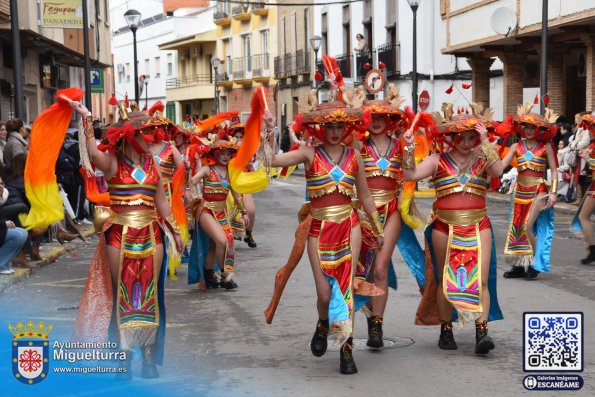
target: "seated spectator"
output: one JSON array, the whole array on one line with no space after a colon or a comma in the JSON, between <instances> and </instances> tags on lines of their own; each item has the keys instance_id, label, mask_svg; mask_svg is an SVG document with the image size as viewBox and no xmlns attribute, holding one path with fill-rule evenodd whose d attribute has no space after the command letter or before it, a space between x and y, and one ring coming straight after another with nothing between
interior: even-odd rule
<instances>
[{"instance_id":1,"label":"seated spectator","mask_svg":"<svg viewBox=\"0 0 595 397\"><path fill-rule=\"evenodd\" d=\"M3 155L4 164L9 171L12 166L12 162L15 157L20 154L28 154L28 142L29 132L20 118L10 119L6 124L6 128L8 135L6 145L4 146Z\"/></svg>"},{"instance_id":2,"label":"seated spectator","mask_svg":"<svg viewBox=\"0 0 595 397\"><path fill-rule=\"evenodd\" d=\"M30 265L24 256L22 249L28 236L27 232L23 229L15 226L14 222L3 217L0 212L0 275L9 275L14 274L14 270L11 267L11 260L26 267L30 267ZM6 195L2 181L0 179L0 201L1 203Z\"/></svg>"},{"instance_id":3,"label":"seated spectator","mask_svg":"<svg viewBox=\"0 0 595 397\"><path fill-rule=\"evenodd\" d=\"M5 145L6 145L7 136L7 132L5 124L3 121L0 121L0 167L4 166L3 154Z\"/></svg>"}]
</instances>

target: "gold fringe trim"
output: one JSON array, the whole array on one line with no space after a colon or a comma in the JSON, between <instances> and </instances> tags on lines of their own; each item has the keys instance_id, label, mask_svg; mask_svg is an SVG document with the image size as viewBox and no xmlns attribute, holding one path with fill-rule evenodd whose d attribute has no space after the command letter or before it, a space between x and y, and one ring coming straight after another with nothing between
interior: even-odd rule
<instances>
[{"instance_id":1,"label":"gold fringe trim","mask_svg":"<svg viewBox=\"0 0 595 397\"><path fill-rule=\"evenodd\" d=\"M154 344L159 324L158 323L150 324L144 324L141 322L132 322L132 324L125 324L120 326L120 350L132 350L137 346L143 347ZM143 324L141 326L137 323Z\"/></svg>"},{"instance_id":2,"label":"gold fringe trim","mask_svg":"<svg viewBox=\"0 0 595 397\"><path fill-rule=\"evenodd\" d=\"M351 327L352 322L350 317L350 319L337 322L333 323L330 327L330 331L331 337L341 345L343 345L352 334L352 325Z\"/></svg>"}]
</instances>

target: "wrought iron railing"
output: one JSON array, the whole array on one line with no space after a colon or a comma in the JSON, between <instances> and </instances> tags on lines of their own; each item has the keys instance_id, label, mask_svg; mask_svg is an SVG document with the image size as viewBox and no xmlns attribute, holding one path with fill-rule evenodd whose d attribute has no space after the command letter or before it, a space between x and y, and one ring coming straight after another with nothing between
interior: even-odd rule
<instances>
[{"instance_id":1,"label":"wrought iron railing","mask_svg":"<svg viewBox=\"0 0 595 397\"><path fill-rule=\"evenodd\" d=\"M232 61L232 74L234 80L240 80L248 78L251 78L252 74L252 58L248 56L244 56L246 57L234 58Z\"/></svg>"},{"instance_id":2,"label":"wrought iron railing","mask_svg":"<svg viewBox=\"0 0 595 397\"><path fill-rule=\"evenodd\" d=\"M386 67L384 71L387 78L392 76L399 75L400 73L398 62L399 57L400 53L400 44L388 43L377 47L378 57L378 63L382 62Z\"/></svg>"},{"instance_id":3,"label":"wrought iron railing","mask_svg":"<svg viewBox=\"0 0 595 397\"><path fill-rule=\"evenodd\" d=\"M179 78L171 78L166 80L166 88L177 88L205 84L210 84L214 82L214 76L209 74L199 74L197 75L187 76Z\"/></svg>"},{"instance_id":4,"label":"wrought iron railing","mask_svg":"<svg viewBox=\"0 0 595 397\"><path fill-rule=\"evenodd\" d=\"M253 77L267 77L270 75L269 58L269 54L258 54L252 56L252 69Z\"/></svg>"},{"instance_id":5,"label":"wrought iron railing","mask_svg":"<svg viewBox=\"0 0 595 397\"><path fill-rule=\"evenodd\" d=\"M364 77L373 66L373 62L375 51L373 50L367 50L363 51L356 51L356 79L359 81L363 81Z\"/></svg>"},{"instance_id":6,"label":"wrought iron railing","mask_svg":"<svg viewBox=\"0 0 595 397\"><path fill-rule=\"evenodd\" d=\"M339 67L340 70L344 78L351 78L352 76L352 65L353 59L351 54L340 54L342 55L337 55L335 58Z\"/></svg>"}]
</instances>

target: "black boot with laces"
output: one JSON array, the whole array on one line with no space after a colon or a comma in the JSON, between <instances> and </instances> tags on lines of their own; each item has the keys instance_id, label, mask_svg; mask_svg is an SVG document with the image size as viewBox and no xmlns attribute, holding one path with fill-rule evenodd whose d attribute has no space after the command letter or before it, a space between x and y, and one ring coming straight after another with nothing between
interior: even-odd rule
<instances>
[{"instance_id":1,"label":"black boot with laces","mask_svg":"<svg viewBox=\"0 0 595 397\"><path fill-rule=\"evenodd\" d=\"M452 328L452 321L445 322L441 320L441 329L440 336L438 344L439 348L445 350L456 350L458 347L454 339Z\"/></svg>"},{"instance_id":2,"label":"black boot with laces","mask_svg":"<svg viewBox=\"0 0 595 397\"><path fill-rule=\"evenodd\" d=\"M353 348L353 339L350 337L342 346L340 352L340 374L354 374L358 372L356 365L354 361L352 352Z\"/></svg>"},{"instance_id":3,"label":"black boot with laces","mask_svg":"<svg viewBox=\"0 0 595 397\"><path fill-rule=\"evenodd\" d=\"M375 348L379 348L383 347L383 332L382 328L383 320L381 316L372 316L367 319L368 325L368 335L367 346Z\"/></svg>"},{"instance_id":4,"label":"black boot with laces","mask_svg":"<svg viewBox=\"0 0 595 397\"><path fill-rule=\"evenodd\" d=\"M248 230L246 230L246 234L244 238L244 242L247 243L250 248L256 248L257 246L257 245L252 236L252 232Z\"/></svg>"},{"instance_id":5,"label":"black boot with laces","mask_svg":"<svg viewBox=\"0 0 595 397\"><path fill-rule=\"evenodd\" d=\"M329 324L328 320L319 320L317 324L315 332L311 340L311 350L313 355L317 357L324 355L327 349L327 338L329 330Z\"/></svg>"},{"instance_id":6,"label":"black boot with laces","mask_svg":"<svg viewBox=\"0 0 595 397\"><path fill-rule=\"evenodd\" d=\"M487 321L484 321L480 323L476 323L476 341L475 354L487 354L490 350L494 349L494 343L490 336L488 336L488 332Z\"/></svg>"}]
</instances>

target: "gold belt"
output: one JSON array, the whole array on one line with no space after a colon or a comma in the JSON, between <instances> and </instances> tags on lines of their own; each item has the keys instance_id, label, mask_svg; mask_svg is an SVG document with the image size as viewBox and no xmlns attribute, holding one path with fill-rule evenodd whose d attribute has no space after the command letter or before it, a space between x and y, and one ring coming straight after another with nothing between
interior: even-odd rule
<instances>
[{"instance_id":1,"label":"gold belt","mask_svg":"<svg viewBox=\"0 0 595 397\"><path fill-rule=\"evenodd\" d=\"M205 207L215 212L221 212L225 210L226 206L226 201L224 200L222 201L204 201L204 207Z\"/></svg>"},{"instance_id":2,"label":"gold belt","mask_svg":"<svg viewBox=\"0 0 595 397\"><path fill-rule=\"evenodd\" d=\"M172 178L170 177L162 177L163 183L166 184L170 184L172 182Z\"/></svg>"},{"instance_id":3,"label":"gold belt","mask_svg":"<svg viewBox=\"0 0 595 397\"><path fill-rule=\"evenodd\" d=\"M147 226L154 222L158 220L157 211L139 210L132 210L134 211L118 212L119 213L113 212L112 213L110 220L113 224L126 225L130 227L137 228L142 228Z\"/></svg>"},{"instance_id":4,"label":"gold belt","mask_svg":"<svg viewBox=\"0 0 595 397\"><path fill-rule=\"evenodd\" d=\"M331 221L337 223L342 221L350 216L353 209L352 204L341 204L343 205L338 205L321 208L310 208L310 213L314 219L325 221Z\"/></svg>"},{"instance_id":5,"label":"gold belt","mask_svg":"<svg viewBox=\"0 0 595 397\"><path fill-rule=\"evenodd\" d=\"M435 209L434 213L437 219L445 223L452 225L466 226L478 223L480 221L487 215L487 209L477 209L459 210L455 210Z\"/></svg>"},{"instance_id":6,"label":"gold belt","mask_svg":"<svg viewBox=\"0 0 595 397\"><path fill-rule=\"evenodd\" d=\"M517 183L518 183L524 186L531 186L538 185L545 182L544 178L542 177L530 176L518 176L517 179Z\"/></svg>"},{"instance_id":7,"label":"gold belt","mask_svg":"<svg viewBox=\"0 0 595 397\"><path fill-rule=\"evenodd\" d=\"M397 197L397 191L393 190L375 189L369 189L371 195L376 205L383 205L388 203L392 200Z\"/></svg>"}]
</instances>

